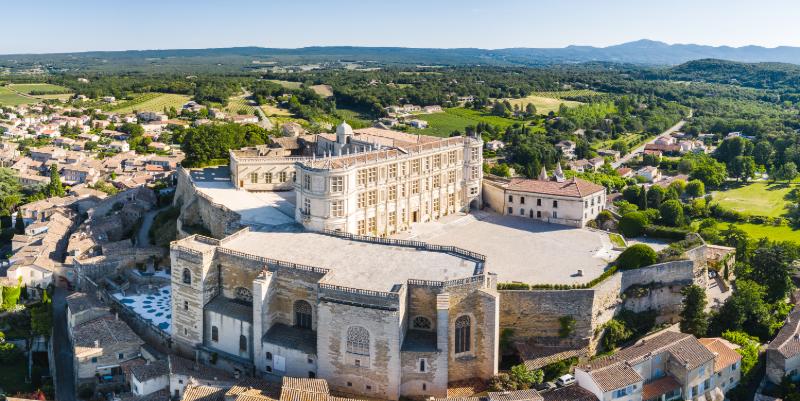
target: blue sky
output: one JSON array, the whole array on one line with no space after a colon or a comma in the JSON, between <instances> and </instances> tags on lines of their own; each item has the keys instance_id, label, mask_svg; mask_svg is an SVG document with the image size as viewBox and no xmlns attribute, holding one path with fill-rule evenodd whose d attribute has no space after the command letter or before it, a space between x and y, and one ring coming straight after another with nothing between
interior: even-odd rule
<instances>
[{"instance_id":1,"label":"blue sky","mask_svg":"<svg viewBox=\"0 0 800 401\"><path fill-rule=\"evenodd\" d=\"M691 0L460 0L372 0L295 0L291 1L255 0L104 0L46 0L28 1L4 1L0 54L142 49L195 48L242 46L282 47L287 48L318 45L503 48L508 47L562 47L572 44L604 46L645 38L673 43L690 43L739 46L754 44L771 47L782 45L800 46L800 0Z\"/></svg>"}]
</instances>

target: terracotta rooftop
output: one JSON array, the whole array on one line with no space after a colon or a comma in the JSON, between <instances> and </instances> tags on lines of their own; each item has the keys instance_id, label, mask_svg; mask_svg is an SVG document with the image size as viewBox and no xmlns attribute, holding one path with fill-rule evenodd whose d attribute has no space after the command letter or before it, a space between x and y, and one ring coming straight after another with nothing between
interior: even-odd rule
<instances>
[{"instance_id":1,"label":"terracotta rooftop","mask_svg":"<svg viewBox=\"0 0 800 401\"><path fill-rule=\"evenodd\" d=\"M82 324L75 327L73 336L74 340L75 355L78 357L93 353L98 347L102 349L111 348L117 345L132 343L144 344L144 341L139 338L130 328L126 323L112 316L106 316Z\"/></svg>"},{"instance_id":2,"label":"terracotta rooftop","mask_svg":"<svg viewBox=\"0 0 800 401\"><path fill-rule=\"evenodd\" d=\"M139 382L142 382L170 374L169 373L168 360L164 359L142 365L136 366L131 368L131 375L136 378Z\"/></svg>"},{"instance_id":3,"label":"terracotta rooftop","mask_svg":"<svg viewBox=\"0 0 800 401\"><path fill-rule=\"evenodd\" d=\"M670 392L680 387L680 383L676 379L671 376L666 376L652 382L645 384L642 391L642 400L649 400Z\"/></svg>"},{"instance_id":4,"label":"terracotta rooftop","mask_svg":"<svg viewBox=\"0 0 800 401\"><path fill-rule=\"evenodd\" d=\"M581 179L575 178L561 182L530 179L522 179L516 178L511 180L507 187L508 191L509 190L559 196L581 198L605 191L605 187Z\"/></svg>"},{"instance_id":5,"label":"terracotta rooftop","mask_svg":"<svg viewBox=\"0 0 800 401\"><path fill-rule=\"evenodd\" d=\"M222 387L205 385L189 384L185 390L181 401L225 401L225 394L226 390Z\"/></svg>"},{"instance_id":6,"label":"terracotta rooftop","mask_svg":"<svg viewBox=\"0 0 800 401\"><path fill-rule=\"evenodd\" d=\"M283 401L328 401L329 393L328 385L326 380L322 379L297 378L284 376L280 393L280 399Z\"/></svg>"},{"instance_id":7,"label":"terracotta rooftop","mask_svg":"<svg viewBox=\"0 0 800 401\"><path fill-rule=\"evenodd\" d=\"M742 359L742 355L735 350L740 347L724 339L716 337L714 338L703 338L699 339L700 343L716 356L714 367L714 372L719 372Z\"/></svg>"}]
</instances>

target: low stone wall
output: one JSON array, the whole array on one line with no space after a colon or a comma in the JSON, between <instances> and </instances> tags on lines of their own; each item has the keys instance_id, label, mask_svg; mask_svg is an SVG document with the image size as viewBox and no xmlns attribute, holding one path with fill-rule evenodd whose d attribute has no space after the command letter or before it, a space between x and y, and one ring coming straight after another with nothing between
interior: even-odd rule
<instances>
[{"instance_id":1,"label":"low stone wall","mask_svg":"<svg viewBox=\"0 0 800 401\"><path fill-rule=\"evenodd\" d=\"M178 178L174 200L174 205L181 207L179 227L181 234L188 235L190 226L204 227L214 238L222 238L239 230L243 227L240 221L241 216L223 205L214 202L209 197L196 189L187 170L179 167L176 174Z\"/></svg>"},{"instance_id":2,"label":"low stone wall","mask_svg":"<svg viewBox=\"0 0 800 401\"><path fill-rule=\"evenodd\" d=\"M682 297L679 290L688 285L697 284L705 287L705 279L697 279L708 275L704 265L696 268L696 263L688 259L658 264L634 270L617 272L591 289L551 290L500 290L500 328L513 330L512 340L548 344L558 343L568 346L590 342L590 352L595 349L602 327L622 309L628 309L638 312L654 309L659 311L661 321L671 321L680 308ZM574 331L565 338L559 337L560 319L567 315L575 319Z\"/></svg>"}]
</instances>

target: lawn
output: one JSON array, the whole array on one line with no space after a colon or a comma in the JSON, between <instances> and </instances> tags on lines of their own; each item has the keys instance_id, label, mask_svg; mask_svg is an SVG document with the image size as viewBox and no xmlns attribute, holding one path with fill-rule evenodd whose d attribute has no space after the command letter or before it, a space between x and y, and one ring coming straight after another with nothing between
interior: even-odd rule
<instances>
[{"instance_id":1,"label":"lawn","mask_svg":"<svg viewBox=\"0 0 800 401\"><path fill-rule=\"evenodd\" d=\"M281 80L276 80L272 79L274 80L269 80L269 81L280 85L288 89L298 89L302 86L302 82L297 82Z\"/></svg>"},{"instance_id":2,"label":"lawn","mask_svg":"<svg viewBox=\"0 0 800 401\"><path fill-rule=\"evenodd\" d=\"M190 100L190 96L175 94L151 93L137 94L133 99L122 101L106 107L106 111L111 111L119 113L130 113L134 111L146 111L161 112L166 108L174 107L179 111L183 105Z\"/></svg>"},{"instance_id":3,"label":"lawn","mask_svg":"<svg viewBox=\"0 0 800 401\"><path fill-rule=\"evenodd\" d=\"M778 226L767 225L747 223L734 223L735 226L743 230L753 239L767 238L773 241L792 241L800 244L800 230L798 230L786 225ZM724 222L719 222L716 228L719 230L723 230L727 228L730 223Z\"/></svg>"},{"instance_id":4,"label":"lawn","mask_svg":"<svg viewBox=\"0 0 800 401\"><path fill-rule=\"evenodd\" d=\"M416 117L429 123L429 127L424 129L410 129L411 132L443 137L448 137L455 130L463 132L466 126L473 126L480 122L487 123L498 126L503 129L516 123L526 123L522 121L496 116L480 111L462 108L447 108L444 112L428 114L419 114Z\"/></svg>"},{"instance_id":5,"label":"lawn","mask_svg":"<svg viewBox=\"0 0 800 401\"><path fill-rule=\"evenodd\" d=\"M0 86L0 105L13 106L24 104L35 103L37 102L37 99L22 96L12 91L6 87Z\"/></svg>"},{"instance_id":6,"label":"lawn","mask_svg":"<svg viewBox=\"0 0 800 401\"><path fill-rule=\"evenodd\" d=\"M786 211L787 202L786 197L793 187L782 184L769 184L765 182L756 182L750 184L736 187L722 191L716 191L712 193L713 200L722 206L745 214L762 216L777 217L783 215Z\"/></svg>"}]
</instances>

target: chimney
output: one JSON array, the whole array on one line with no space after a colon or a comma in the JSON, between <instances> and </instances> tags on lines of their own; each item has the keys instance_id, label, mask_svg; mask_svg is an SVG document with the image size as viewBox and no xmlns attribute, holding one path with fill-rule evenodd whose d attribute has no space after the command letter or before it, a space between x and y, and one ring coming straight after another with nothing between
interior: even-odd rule
<instances>
[{"instance_id":1,"label":"chimney","mask_svg":"<svg viewBox=\"0 0 800 401\"><path fill-rule=\"evenodd\" d=\"M99 340L95 340L94 343L94 348L99 348L100 346Z\"/></svg>"}]
</instances>

